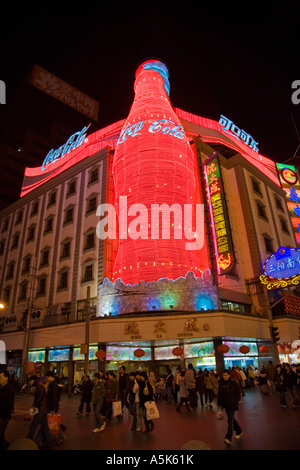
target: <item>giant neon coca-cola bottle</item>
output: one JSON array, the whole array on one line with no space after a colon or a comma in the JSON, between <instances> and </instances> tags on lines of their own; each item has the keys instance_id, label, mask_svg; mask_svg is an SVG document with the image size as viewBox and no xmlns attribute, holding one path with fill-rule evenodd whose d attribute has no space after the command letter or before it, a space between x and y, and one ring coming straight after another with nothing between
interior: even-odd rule
<instances>
[{"instance_id":1,"label":"giant neon coca-cola bottle","mask_svg":"<svg viewBox=\"0 0 300 470\"><path fill-rule=\"evenodd\" d=\"M187 226L188 217L193 213L193 220L195 224L195 186L194 155L186 137L182 126L169 101L169 90L168 69L161 61L149 60L140 65L137 70L134 84L135 96L129 115L122 129L116 148L113 165L113 173L115 192L115 207L118 215L119 231L119 243L113 271L113 280L121 278L124 283L133 285L141 281L150 282L166 277L174 280L192 271L196 277L200 276L201 268L198 250L188 248L188 234L194 226Z\"/></svg>"}]
</instances>

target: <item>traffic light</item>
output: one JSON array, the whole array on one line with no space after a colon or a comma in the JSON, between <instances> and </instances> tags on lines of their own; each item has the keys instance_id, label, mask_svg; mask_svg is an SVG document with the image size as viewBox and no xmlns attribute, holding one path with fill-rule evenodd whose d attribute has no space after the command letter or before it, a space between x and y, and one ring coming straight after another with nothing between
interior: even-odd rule
<instances>
[{"instance_id":1,"label":"traffic light","mask_svg":"<svg viewBox=\"0 0 300 470\"><path fill-rule=\"evenodd\" d=\"M271 327L271 331L272 337L274 343L278 343L280 341L279 332L279 328L277 327Z\"/></svg>"}]
</instances>

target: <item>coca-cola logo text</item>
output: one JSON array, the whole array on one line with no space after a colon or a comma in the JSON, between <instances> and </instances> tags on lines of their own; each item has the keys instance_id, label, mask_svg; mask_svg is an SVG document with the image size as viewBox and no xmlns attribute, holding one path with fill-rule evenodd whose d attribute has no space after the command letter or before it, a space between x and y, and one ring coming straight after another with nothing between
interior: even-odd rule
<instances>
[{"instance_id":1,"label":"coca-cola logo text","mask_svg":"<svg viewBox=\"0 0 300 470\"><path fill-rule=\"evenodd\" d=\"M185 138L184 131L183 127L170 120L166 119L160 119L150 123L150 125L146 128L148 132L153 133L157 133L168 134L172 136L181 140ZM137 136L142 134L141 129L145 128L146 122L145 120L141 120L136 124L127 124L122 131L118 140L117 145L121 144L129 138Z\"/></svg>"}]
</instances>

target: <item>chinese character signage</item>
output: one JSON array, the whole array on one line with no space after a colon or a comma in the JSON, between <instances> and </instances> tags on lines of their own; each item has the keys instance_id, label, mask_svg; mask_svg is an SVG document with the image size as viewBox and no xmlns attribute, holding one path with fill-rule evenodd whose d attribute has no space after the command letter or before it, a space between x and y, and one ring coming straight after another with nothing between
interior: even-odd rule
<instances>
[{"instance_id":1,"label":"chinese character signage","mask_svg":"<svg viewBox=\"0 0 300 470\"><path fill-rule=\"evenodd\" d=\"M297 171L295 167L291 165L277 163L276 165L279 175L280 180L282 187L286 193L287 205L289 212L290 217L294 231L297 244L300 245L300 186L299 179Z\"/></svg>"},{"instance_id":2,"label":"chinese character signage","mask_svg":"<svg viewBox=\"0 0 300 470\"><path fill-rule=\"evenodd\" d=\"M89 117L98 122L98 113L99 103L90 97L41 67L35 64L29 81L32 85L41 90L74 109Z\"/></svg>"},{"instance_id":3,"label":"chinese character signage","mask_svg":"<svg viewBox=\"0 0 300 470\"><path fill-rule=\"evenodd\" d=\"M233 268L235 264L235 259L229 219L222 178L220 165L218 155L215 153L205 161L204 165L207 187L210 210L215 246L218 271L219 275L224 275L229 273Z\"/></svg>"},{"instance_id":4,"label":"chinese character signage","mask_svg":"<svg viewBox=\"0 0 300 470\"><path fill-rule=\"evenodd\" d=\"M223 127L224 132L225 132L239 140L241 140L247 145L255 151L257 152L259 151L257 146L258 144L259 143L255 141L252 136L236 126L232 121L225 117L226 116L221 115L219 120L219 124Z\"/></svg>"},{"instance_id":5,"label":"chinese character signage","mask_svg":"<svg viewBox=\"0 0 300 470\"><path fill-rule=\"evenodd\" d=\"M266 259L263 265L263 270L264 274L260 276L260 280L269 290L273 289L277 289L299 284L300 280L300 248L292 248L280 247L277 251Z\"/></svg>"}]
</instances>

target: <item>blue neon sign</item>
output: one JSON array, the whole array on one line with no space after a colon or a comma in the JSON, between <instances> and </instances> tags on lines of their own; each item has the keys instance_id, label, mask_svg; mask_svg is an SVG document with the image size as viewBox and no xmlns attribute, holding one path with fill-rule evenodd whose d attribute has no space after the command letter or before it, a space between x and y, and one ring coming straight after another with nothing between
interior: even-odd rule
<instances>
[{"instance_id":1,"label":"blue neon sign","mask_svg":"<svg viewBox=\"0 0 300 470\"><path fill-rule=\"evenodd\" d=\"M300 249L296 248L292 248L280 247L277 252L268 257L265 261L263 265L263 270L265 274L271 278L278 279L286 279L291 278L300 274Z\"/></svg>"},{"instance_id":2,"label":"blue neon sign","mask_svg":"<svg viewBox=\"0 0 300 470\"><path fill-rule=\"evenodd\" d=\"M53 149L50 150L45 159L42 166L42 172L46 169L52 164L58 160L63 158L67 155L73 150L80 146L84 141L86 137L86 132L90 126L90 124L85 127L80 131L73 134L64 145L55 150Z\"/></svg>"}]
</instances>

